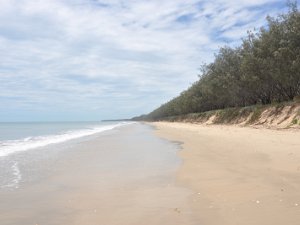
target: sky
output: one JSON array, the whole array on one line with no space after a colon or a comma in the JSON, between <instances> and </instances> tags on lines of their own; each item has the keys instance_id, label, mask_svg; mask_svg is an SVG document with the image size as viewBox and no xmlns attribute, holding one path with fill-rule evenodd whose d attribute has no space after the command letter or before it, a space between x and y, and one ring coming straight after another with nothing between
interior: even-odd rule
<instances>
[{"instance_id":1,"label":"sky","mask_svg":"<svg viewBox=\"0 0 300 225\"><path fill-rule=\"evenodd\" d=\"M202 64L212 62L215 54L221 46L228 45L233 47L241 44L241 38L246 36L246 31L266 25L266 15L274 16L287 10L286 2L281 0L140 0L0 0L0 122L15 121L95 121L106 119L128 118L149 112L182 92L198 79L199 69Z\"/></svg>"}]
</instances>

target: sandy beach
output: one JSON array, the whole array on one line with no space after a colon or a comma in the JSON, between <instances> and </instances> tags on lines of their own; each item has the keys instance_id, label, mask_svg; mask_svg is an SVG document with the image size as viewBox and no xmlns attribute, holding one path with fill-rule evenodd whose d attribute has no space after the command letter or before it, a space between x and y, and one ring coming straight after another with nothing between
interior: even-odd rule
<instances>
[{"instance_id":1,"label":"sandy beach","mask_svg":"<svg viewBox=\"0 0 300 225\"><path fill-rule=\"evenodd\" d=\"M182 123L175 123L158 122L152 123L157 129L157 134L161 137L174 141L182 142L182 150L178 153L184 161L177 174L178 181L181 185L191 188L193 193L189 198L192 207L198 218L198 224L209 225L281 225L285 224L294 225L300 224L300 130L280 130L258 129L244 127L226 126L211 126Z\"/></svg>"},{"instance_id":2,"label":"sandy beach","mask_svg":"<svg viewBox=\"0 0 300 225\"><path fill-rule=\"evenodd\" d=\"M9 162L18 166L20 180L17 186L0 188L0 225L97 225L101 224L114 225L179 225L183 224L194 225L198 224L189 201L192 191L187 188L177 185L176 172L181 163L180 159L177 155L179 148L178 144L159 138L154 134L154 130L151 126L139 124L133 124L98 134L79 141L62 144L11 155L0 160L0 165L3 170L10 167ZM0 178L5 179L5 171L1 171Z\"/></svg>"},{"instance_id":3,"label":"sandy beach","mask_svg":"<svg viewBox=\"0 0 300 225\"><path fill-rule=\"evenodd\" d=\"M0 188L0 225L59 225L63 224L82 225L96 225L100 224L117 225L266 225L298 225L300 220L300 133L296 130L275 130L244 128L229 126L206 126L191 124L158 122L149 124L133 124L79 140L62 144L11 155L0 160L1 176L4 180L7 173L17 173L14 177L19 179L17 185ZM12 170L5 172L5 168L12 168Z\"/></svg>"}]
</instances>

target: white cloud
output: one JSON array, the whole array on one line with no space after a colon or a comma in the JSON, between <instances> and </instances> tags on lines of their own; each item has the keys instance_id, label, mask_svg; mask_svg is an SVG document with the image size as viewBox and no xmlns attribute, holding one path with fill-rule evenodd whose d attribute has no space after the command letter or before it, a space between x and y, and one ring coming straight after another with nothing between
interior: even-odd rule
<instances>
[{"instance_id":1,"label":"white cloud","mask_svg":"<svg viewBox=\"0 0 300 225\"><path fill-rule=\"evenodd\" d=\"M216 49L225 44L236 44L246 33L246 29L250 29L254 26L259 27L265 23L264 19L267 13L275 14L280 11L280 0L242 0L238 2L232 0L200 1L190 0L186 1L178 0L150 1L92 0L0 0L0 112L30 108L53 110L78 110L77 115L82 110L94 112L97 108L99 117L132 116L149 111L180 92L197 79L198 68L202 62L210 62ZM102 113L115 110L124 113ZM68 118L62 114L62 119Z\"/></svg>"}]
</instances>

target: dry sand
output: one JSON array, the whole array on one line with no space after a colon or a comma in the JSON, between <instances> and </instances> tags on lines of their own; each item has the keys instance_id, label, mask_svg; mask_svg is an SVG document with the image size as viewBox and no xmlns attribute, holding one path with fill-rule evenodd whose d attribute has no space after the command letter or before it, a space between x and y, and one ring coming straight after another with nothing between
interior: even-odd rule
<instances>
[{"instance_id":1,"label":"dry sand","mask_svg":"<svg viewBox=\"0 0 300 225\"><path fill-rule=\"evenodd\" d=\"M190 197L191 204L198 217L198 224L211 225L300 225L300 130L279 130L259 129L229 126L209 126L192 124L159 122L154 124L159 136L170 140L183 142L182 146L183 150L179 152L184 162L177 174L180 184L192 189L193 193Z\"/></svg>"}]
</instances>

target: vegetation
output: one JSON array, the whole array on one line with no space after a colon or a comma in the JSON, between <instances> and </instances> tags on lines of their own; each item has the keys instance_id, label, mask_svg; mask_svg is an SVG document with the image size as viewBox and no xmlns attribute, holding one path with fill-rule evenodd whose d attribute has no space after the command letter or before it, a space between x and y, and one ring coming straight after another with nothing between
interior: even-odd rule
<instances>
[{"instance_id":1,"label":"vegetation","mask_svg":"<svg viewBox=\"0 0 300 225\"><path fill-rule=\"evenodd\" d=\"M298 120L295 118L294 120L293 118L292 124L294 125L298 124Z\"/></svg>"},{"instance_id":2,"label":"vegetation","mask_svg":"<svg viewBox=\"0 0 300 225\"><path fill-rule=\"evenodd\" d=\"M166 103L147 115L135 118L133 119L151 120L193 113L199 113L213 110L236 107L243 107L253 105L264 105L276 102L277 103L295 99L299 101L300 91L300 13L297 7L296 3L290 3L288 13L277 16L277 18L267 17L267 26L259 29L256 33L252 32L248 32L247 38L243 39L242 43L239 47L233 48L226 46L221 48L215 56L214 62L203 65L199 76L199 80L192 85L189 89L183 92L177 97ZM260 110L253 113L253 121L260 115ZM225 113L237 113L233 110L229 110ZM228 119L228 114L223 116Z\"/></svg>"}]
</instances>

